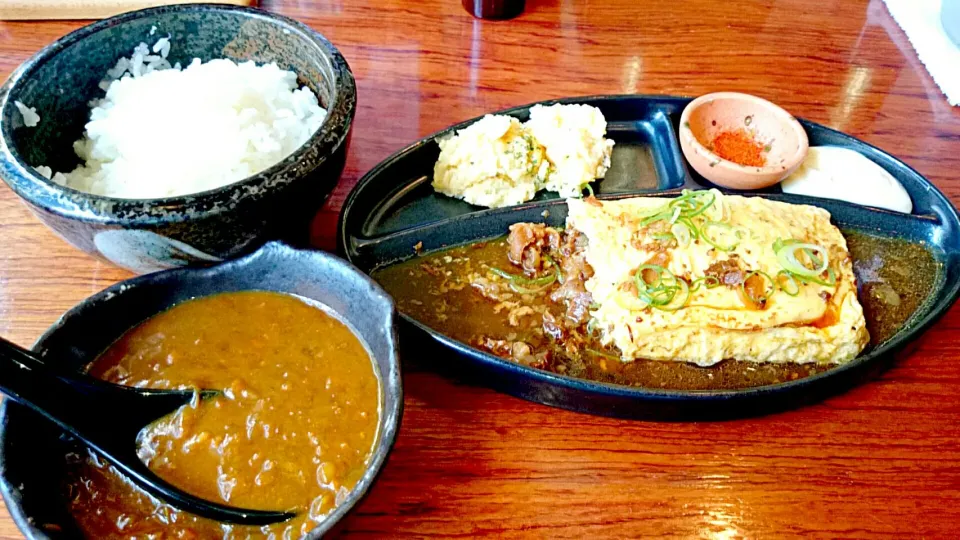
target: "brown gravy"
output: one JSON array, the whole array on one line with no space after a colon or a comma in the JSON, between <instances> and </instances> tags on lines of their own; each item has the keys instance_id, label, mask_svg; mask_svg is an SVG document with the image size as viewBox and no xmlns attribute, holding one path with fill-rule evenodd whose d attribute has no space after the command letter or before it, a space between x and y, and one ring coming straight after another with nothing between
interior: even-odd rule
<instances>
[{"instance_id":1,"label":"brown gravy","mask_svg":"<svg viewBox=\"0 0 960 540\"><path fill-rule=\"evenodd\" d=\"M639 361L622 363L617 352L602 346L596 336L583 335L586 344L573 354L538 328L539 324L510 325L507 313L470 286L467 279L482 267L513 268L507 256L508 246L504 237L428 254L377 270L372 276L396 299L401 312L448 336L509 359L510 352L488 346L495 341L514 342L519 340L532 346L532 354L548 350L550 361L532 367L585 379L638 387L691 390L730 389L762 386L806 377L828 370L833 366L809 364L761 364L729 360L708 368L677 362ZM941 265L926 246L850 231L845 233L858 279L859 297L864 309L873 348L895 334L928 297L940 275ZM548 293L532 296L529 306L560 316L565 308L551 301Z\"/></svg>"}]
</instances>

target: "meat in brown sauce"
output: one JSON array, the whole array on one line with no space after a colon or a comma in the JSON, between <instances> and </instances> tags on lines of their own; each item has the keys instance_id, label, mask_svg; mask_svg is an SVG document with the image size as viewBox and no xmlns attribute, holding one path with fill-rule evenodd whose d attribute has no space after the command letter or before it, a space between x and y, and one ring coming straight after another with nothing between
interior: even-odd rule
<instances>
[{"instance_id":1,"label":"meat in brown sauce","mask_svg":"<svg viewBox=\"0 0 960 540\"><path fill-rule=\"evenodd\" d=\"M509 250L509 259L515 265L522 267L526 274L535 274L541 270L544 249L554 251L558 249L561 239L561 235L557 230L541 224L519 223L511 226L508 238Z\"/></svg>"},{"instance_id":2,"label":"meat in brown sauce","mask_svg":"<svg viewBox=\"0 0 960 540\"><path fill-rule=\"evenodd\" d=\"M708 267L705 271L705 275L711 277L718 279L720 284L732 287L739 286L743 281L744 271L741 267L739 257L733 256L729 258L715 262Z\"/></svg>"},{"instance_id":3,"label":"meat in brown sauce","mask_svg":"<svg viewBox=\"0 0 960 540\"><path fill-rule=\"evenodd\" d=\"M759 274L745 271L741 266L739 258L734 255L727 259L715 262L706 269L705 275L717 279L720 285L729 287L738 290L739 296L745 306L754 310L763 310L767 305L767 289L770 284Z\"/></svg>"},{"instance_id":4,"label":"meat in brown sauce","mask_svg":"<svg viewBox=\"0 0 960 540\"><path fill-rule=\"evenodd\" d=\"M508 259L514 266L523 270L524 275L534 277L555 269L548 265L557 264L559 272L557 282L533 294L517 293L509 289L509 282L492 278L488 273L478 273L471 278L471 285L487 298L499 300L516 297L544 296L551 301L537 310L525 305L518 304L509 311L507 319L510 326L519 327L536 323L535 333L541 338L553 341L566 354L577 355L583 345L592 297L585 287L585 282L594 272L585 259L586 237L577 231L561 231L541 224L519 223L510 227L510 234L507 239ZM480 335L472 343L499 356L510 358L527 365L541 366L549 364L553 352L549 350L537 355L531 354L527 342L492 339L488 336Z\"/></svg>"},{"instance_id":5,"label":"meat in brown sauce","mask_svg":"<svg viewBox=\"0 0 960 540\"><path fill-rule=\"evenodd\" d=\"M584 250L587 244L587 237L575 229L562 233L563 241L554 257L560 266L562 279L560 287L551 294L551 300L566 306L565 318L568 323L576 327L586 324L589 319L589 307L593 302L591 294L586 291L585 282L593 276L594 272L586 260Z\"/></svg>"}]
</instances>

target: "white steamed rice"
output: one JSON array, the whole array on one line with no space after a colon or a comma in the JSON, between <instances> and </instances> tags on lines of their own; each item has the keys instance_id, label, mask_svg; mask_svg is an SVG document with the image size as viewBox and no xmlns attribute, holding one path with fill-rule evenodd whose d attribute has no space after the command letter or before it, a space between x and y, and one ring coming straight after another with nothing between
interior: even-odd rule
<instances>
[{"instance_id":1,"label":"white steamed rice","mask_svg":"<svg viewBox=\"0 0 960 540\"><path fill-rule=\"evenodd\" d=\"M101 85L107 96L91 103L92 109L83 139L74 143L74 150L85 163L69 173L56 173L46 166L35 167L39 173L69 187L90 193L121 198L156 198L191 194L230 184L276 164L302 145L321 125L327 114L308 87L298 88L296 73L280 69L275 63L259 66L252 62L237 63L222 58L203 63L197 58L184 69L167 61L171 40L164 36L151 47L141 42L130 58L121 58ZM18 104L28 126L27 112Z\"/></svg>"},{"instance_id":2,"label":"white steamed rice","mask_svg":"<svg viewBox=\"0 0 960 540\"><path fill-rule=\"evenodd\" d=\"M40 117L37 113L35 108L26 106L26 105L19 101L14 101L14 104L21 114L23 118L24 124L27 127L34 127L38 125L40 121Z\"/></svg>"}]
</instances>

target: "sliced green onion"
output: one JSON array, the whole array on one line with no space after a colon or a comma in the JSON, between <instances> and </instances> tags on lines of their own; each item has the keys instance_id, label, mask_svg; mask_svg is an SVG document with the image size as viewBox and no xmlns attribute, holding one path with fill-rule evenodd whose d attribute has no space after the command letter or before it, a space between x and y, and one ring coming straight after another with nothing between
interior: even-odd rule
<instances>
[{"instance_id":1,"label":"sliced green onion","mask_svg":"<svg viewBox=\"0 0 960 540\"><path fill-rule=\"evenodd\" d=\"M695 199L699 205L699 207L686 214L685 217L692 218L704 213L709 208L713 205L716 199L716 195L711 191L700 191L698 192L691 192L691 197ZM709 196L709 200L705 201L699 201Z\"/></svg>"},{"instance_id":2,"label":"sliced green onion","mask_svg":"<svg viewBox=\"0 0 960 540\"><path fill-rule=\"evenodd\" d=\"M668 241L676 239L674 234L670 233L659 233L652 235L652 238L658 241Z\"/></svg>"},{"instance_id":3,"label":"sliced green onion","mask_svg":"<svg viewBox=\"0 0 960 540\"><path fill-rule=\"evenodd\" d=\"M718 199L714 196L714 203L710 209L713 216L712 219L715 221L719 221L723 219L724 215L724 208L723 204L722 199ZM703 217L711 218L711 216L706 215Z\"/></svg>"},{"instance_id":4,"label":"sliced green onion","mask_svg":"<svg viewBox=\"0 0 960 540\"><path fill-rule=\"evenodd\" d=\"M646 226L654 222L667 219L671 225L685 218L688 220L700 215L713 206L716 200L716 194L711 191L695 191L683 190L680 195L663 206L656 208L641 221L641 226Z\"/></svg>"},{"instance_id":5,"label":"sliced green onion","mask_svg":"<svg viewBox=\"0 0 960 540\"><path fill-rule=\"evenodd\" d=\"M593 197L595 196L594 193L592 186L588 183L585 186L585 188L588 192L588 197Z\"/></svg>"},{"instance_id":6,"label":"sliced green onion","mask_svg":"<svg viewBox=\"0 0 960 540\"><path fill-rule=\"evenodd\" d=\"M695 240L701 237L701 233L700 231L689 218L679 218L678 222L686 226L689 231L691 236L691 240Z\"/></svg>"},{"instance_id":7,"label":"sliced green onion","mask_svg":"<svg viewBox=\"0 0 960 540\"><path fill-rule=\"evenodd\" d=\"M519 285L535 286L539 286L552 283L556 278L556 274L552 273L546 276L535 278L528 278L524 276L510 273L495 267L491 267L490 269L492 273Z\"/></svg>"},{"instance_id":8,"label":"sliced green onion","mask_svg":"<svg viewBox=\"0 0 960 540\"><path fill-rule=\"evenodd\" d=\"M814 266L817 267L821 265L821 261L812 250L807 248L803 248L803 251L811 261Z\"/></svg>"},{"instance_id":9,"label":"sliced green onion","mask_svg":"<svg viewBox=\"0 0 960 540\"><path fill-rule=\"evenodd\" d=\"M822 279L818 276L795 276L801 281L813 283L818 284L823 286L832 287L836 285L836 272L831 268L827 268L827 279Z\"/></svg>"},{"instance_id":10,"label":"sliced green onion","mask_svg":"<svg viewBox=\"0 0 960 540\"><path fill-rule=\"evenodd\" d=\"M757 270L748 273L741 282L741 289L744 295L748 298L755 304L759 304L763 303L776 291L777 285L775 281L765 272ZM770 286L765 291L763 295L759 298L754 297L747 289L746 285L748 280L755 275L761 276L770 282Z\"/></svg>"},{"instance_id":11,"label":"sliced green onion","mask_svg":"<svg viewBox=\"0 0 960 540\"><path fill-rule=\"evenodd\" d=\"M666 311L676 311L684 307L687 303L690 297L690 288L684 279L676 279L676 281L679 285L680 296L681 300L678 302L673 302L676 298L676 289L668 303L662 305L650 304L654 307Z\"/></svg>"},{"instance_id":12,"label":"sliced green onion","mask_svg":"<svg viewBox=\"0 0 960 540\"><path fill-rule=\"evenodd\" d=\"M706 289L711 289L717 287L721 284L720 280L714 276L704 276L699 278L698 278L691 283L691 292L695 292L697 290L702 286Z\"/></svg>"},{"instance_id":13,"label":"sliced green onion","mask_svg":"<svg viewBox=\"0 0 960 540\"><path fill-rule=\"evenodd\" d=\"M638 299L655 308L667 311L675 311L685 306L690 296L690 288L686 281L678 278L671 272L663 266L651 264L639 265L634 275L634 281L637 288ZM642 277L645 270L650 270L656 273L656 278L653 282L649 283ZM678 291L682 300L675 303Z\"/></svg>"},{"instance_id":14,"label":"sliced green onion","mask_svg":"<svg viewBox=\"0 0 960 540\"><path fill-rule=\"evenodd\" d=\"M556 279L560 284L564 284L564 276L561 271L560 266L550 255L545 253L544 258L554 269Z\"/></svg>"},{"instance_id":15,"label":"sliced green onion","mask_svg":"<svg viewBox=\"0 0 960 540\"><path fill-rule=\"evenodd\" d=\"M786 270L782 270L777 273L776 277L778 281L776 282L780 290L787 294L791 296L797 296L800 291L800 285L795 276L791 273ZM793 290L788 290L780 280L780 276L785 276L793 285Z\"/></svg>"},{"instance_id":16,"label":"sliced green onion","mask_svg":"<svg viewBox=\"0 0 960 540\"><path fill-rule=\"evenodd\" d=\"M731 243L722 243L716 239L711 237L709 233L709 229L719 229L725 232L733 231L733 228L728 224L722 222L712 221L708 221L703 224L700 237L706 242L716 249L723 251L731 251L739 244L739 240L736 240Z\"/></svg>"},{"instance_id":17,"label":"sliced green onion","mask_svg":"<svg viewBox=\"0 0 960 540\"><path fill-rule=\"evenodd\" d=\"M560 273L559 268L554 260L549 255L545 255L545 259L552 265L554 271L548 275L537 278L528 278L522 275L513 274L496 267L490 267L490 272L509 281L509 287L515 292L522 294L532 294L540 292L549 288L552 284L560 279Z\"/></svg>"},{"instance_id":18,"label":"sliced green onion","mask_svg":"<svg viewBox=\"0 0 960 540\"><path fill-rule=\"evenodd\" d=\"M671 225L675 223L679 218L681 214L681 209L680 207L676 207L669 222Z\"/></svg>"},{"instance_id":19,"label":"sliced green onion","mask_svg":"<svg viewBox=\"0 0 960 540\"><path fill-rule=\"evenodd\" d=\"M786 273L796 280L808 283L813 283L829 287L836 286L836 272L829 265L828 251L823 247L815 244L805 243L795 239L777 239L773 244L773 248L781 265ZM812 268L796 257L799 250L807 257ZM828 277L822 276L825 271Z\"/></svg>"},{"instance_id":20,"label":"sliced green onion","mask_svg":"<svg viewBox=\"0 0 960 540\"><path fill-rule=\"evenodd\" d=\"M672 225L671 230L672 236L676 238L679 247L686 248L690 244L692 237L690 229L685 223L676 223Z\"/></svg>"},{"instance_id":21,"label":"sliced green onion","mask_svg":"<svg viewBox=\"0 0 960 540\"><path fill-rule=\"evenodd\" d=\"M517 293L522 294L534 294L545 291L552 285L553 281L538 288L529 288L523 287L514 283L509 284L510 289Z\"/></svg>"},{"instance_id":22,"label":"sliced green onion","mask_svg":"<svg viewBox=\"0 0 960 540\"><path fill-rule=\"evenodd\" d=\"M505 279L512 281L515 279L527 279L521 276L507 272L499 268L495 267L491 267L490 272Z\"/></svg>"},{"instance_id":23,"label":"sliced green onion","mask_svg":"<svg viewBox=\"0 0 960 540\"><path fill-rule=\"evenodd\" d=\"M784 247L797 245L805 243L797 239L778 239L773 244L774 253L775 252L781 251ZM803 248L803 252L810 258L814 266L818 266L821 264L820 260L810 248Z\"/></svg>"},{"instance_id":24,"label":"sliced green onion","mask_svg":"<svg viewBox=\"0 0 960 540\"><path fill-rule=\"evenodd\" d=\"M655 207L650 207L638 210L637 218L646 218L657 215L662 213L664 206L663 205Z\"/></svg>"},{"instance_id":25,"label":"sliced green onion","mask_svg":"<svg viewBox=\"0 0 960 540\"><path fill-rule=\"evenodd\" d=\"M674 299L679 288L680 287L667 287L648 291L642 291L638 294L638 298L648 304L649 306L660 309L670 304Z\"/></svg>"},{"instance_id":26,"label":"sliced green onion","mask_svg":"<svg viewBox=\"0 0 960 540\"><path fill-rule=\"evenodd\" d=\"M780 250L784 247L796 244L803 243L799 240L795 239L784 239L778 238L773 244L773 249L775 252Z\"/></svg>"},{"instance_id":27,"label":"sliced green onion","mask_svg":"<svg viewBox=\"0 0 960 540\"><path fill-rule=\"evenodd\" d=\"M663 293L668 289L663 284L663 274L670 271L660 265L645 264L639 266L634 275L634 282L637 289L638 298L639 298L648 304L669 302L670 299L663 300ZM643 277L644 270L650 270L656 273L656 280L649 284Z\"/></svg>"},{"instance_id":28,"label":"sliced green onion","mask_svg":"<svg viewBox=\"0 0 960 540\"><path fill-rule=\"evenodd\" d=\"M643 227L647 226L654 222L669 218L673 214L661 211L660 211L642 220L640 224Z\"/></svg>"},{"instance_id":29,"label":"sliced green onion","mask_svg":"<svg viewBox=\"0 0 960 540\"><path fill-rule=\"evenodd\" d=\"M794 243L789 243L781 242L778 250L775 241L775 250L778 261L784 269L791 273L800 277L817 277L828 269L829 259L825 248L815 244L798 242ZM805 252L815 268L810 268L806 266L795 256L800 249Z\"/></svg>"},{"instance_id":30,"label":"sliced green onion","mask_svg":"<svg viewBox=\"0 0 960 540\"><path fill-rule=\"evenodd\" d=\"M648 264L639 265L635 272L634 277L638 289L647 289L651 287L659 286L662 280L662 276L664 272L668 272L670 271L660 265ZM657 281L653 283L647 283L643 278L643 270L651 270L657 274Z\"/></svg>"}]
</instances>

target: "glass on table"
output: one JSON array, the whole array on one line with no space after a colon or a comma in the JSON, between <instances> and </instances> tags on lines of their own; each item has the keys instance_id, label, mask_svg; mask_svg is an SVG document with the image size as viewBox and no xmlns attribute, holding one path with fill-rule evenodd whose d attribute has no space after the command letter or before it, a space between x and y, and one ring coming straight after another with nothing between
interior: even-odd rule
<instances>
[{"instance_id":1,"label":"glass on table","mask_svg":"<svg viewBox=\"0 0 960 540\"><path fill-rule=\"evenodd\" d=\"M461 0L464 8L475 17L483 19L509 19L515 17L524 11L525 4L525 0Z\"/></svg>"}]
</instances>

